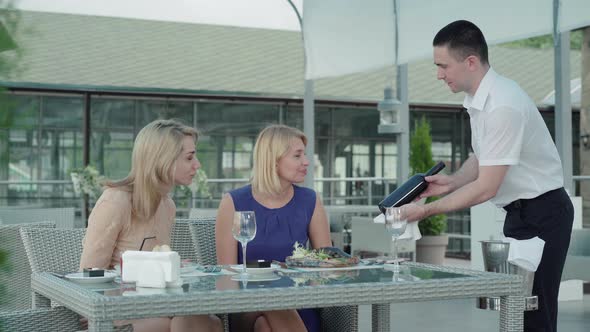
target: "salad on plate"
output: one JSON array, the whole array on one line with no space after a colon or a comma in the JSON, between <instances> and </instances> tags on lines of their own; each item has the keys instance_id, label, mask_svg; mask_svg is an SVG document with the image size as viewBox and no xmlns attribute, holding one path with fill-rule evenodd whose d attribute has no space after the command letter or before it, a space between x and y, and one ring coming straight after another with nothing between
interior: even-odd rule
<instances>
[{"instance_id":1,"label":"salad on plate","mask_svg":"<svg viewBox=\"0 0 590 332\"><path fill-rule=\"evenodd\" d=\"M293 252L291 256L286 257L285 264L290 267L320 267L324 268L329 267L346 267L355 265L359 263L359 258L348 254L338 248L332 247L325 247L317 249L307 249L297 242L295 242Z\"/></svg>"}]
</instances>

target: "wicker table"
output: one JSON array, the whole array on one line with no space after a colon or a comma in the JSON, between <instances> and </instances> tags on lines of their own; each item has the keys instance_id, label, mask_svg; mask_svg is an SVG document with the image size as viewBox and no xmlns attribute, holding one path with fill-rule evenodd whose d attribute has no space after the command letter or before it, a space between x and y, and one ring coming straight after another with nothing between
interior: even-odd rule
<instances>
[{"instance_id":1,"label":"wicker table","mask_svg":"<svg viewBox=\"0 0 590 332\"><path fill-rule=\"evenodd\" d=\"M522 331L524 300L522 293L522 278L518 276L412 263L407 263L399 275L389 270L380 268L357 270L283 274L278 280L243 283L231 280L230 276L213 276L186 278L182 288L170 289L136 289L133 285L112 283L98 285L103 290L96 290L97 285L81 285L46 273L37 273L31 276L35 307L48 307L51 301L55 301L89 319L89 331L113 331L113 320L150 317L259 311L295 308L324 307L351 305L372 304L372 319L373 331L389 331L389 303L400 302L409 302L492 296L501 296L500 331Z\"/></svg>"}]
</instances>

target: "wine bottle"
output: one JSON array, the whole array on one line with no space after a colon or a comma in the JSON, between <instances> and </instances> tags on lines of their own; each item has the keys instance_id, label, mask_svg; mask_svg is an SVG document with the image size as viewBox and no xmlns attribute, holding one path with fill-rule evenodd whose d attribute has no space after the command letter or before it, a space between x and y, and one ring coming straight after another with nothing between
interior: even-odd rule
<instances>
[{"instance_id":1,"label":"wine bottle","mask_svg":"<svg viewBox=\"0 0 590 332\"><path fill-rule=\"evenodd\" d=\"M385 209L388 207L398 207L411 202L428 187L428 183L425 179L426 176L430 176L439 173L445 166L444 162L439 162L425 173L419 173L414 175L403 184L391 193L378 204L378 206L382 213L385 213Z\"/></svg>"}]
</instances>

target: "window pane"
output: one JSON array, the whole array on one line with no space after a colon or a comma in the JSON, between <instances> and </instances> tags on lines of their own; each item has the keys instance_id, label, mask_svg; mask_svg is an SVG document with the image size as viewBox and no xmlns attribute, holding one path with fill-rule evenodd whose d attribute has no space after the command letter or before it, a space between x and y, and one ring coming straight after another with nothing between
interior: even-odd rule
<instances>
[{"instance_id":1,"label":"window pane","mask_svg":"<svg viewBox=\"0 0 590 332\"><path fill-rule=\"evenodd\" d=\"M58 128L82 128L83 108L83 99L80 97L46 97L42 97L42 122L43 126Z\"/></svg>"},{"instance_id":2,"label":"window pane","mask_svg":"<svg viewBox=\"0 0 590 332\"><path fill-rule=\"evenodd\" d=\"M378 138L390 137L394 135L386 135L378 133L379 115L376 109L362 108L336 108L333 115L334 121L334 135L342 137L363 137L367 138L371 137Z\"/></svg>"},{"instance_id":3,"label":"window pane","mask_svg":"<svg viewBox=\"0 0 590 332\"><path fill-rule=\"evenodd\" d=\"M91 108L91 126L93 131L98 129L111 128L119 128L128 130L133 132L135 123L135 103L133 100L113 99L93 98Z\"/></svg>"},{"instance_id":4,"label":"window pane","mask_svg":"<svg viewBox=\"0 0 590 332\"><path fill-rule=\"evenodd\" d=\"M268 125L279 122L279 109L278 105L259 104L238 104L216 103L199 103L197 125L202 134L207 135L212 134L216 135L237 136L251 136L256 137L261 130Z\"/></svg>"},{"instance_id":5,"label":"window pane","mask_svg":"<svg viewBox=\"0 0 590 332\"><path fill-rule=\"evenodd\" d=\"M185 125L193 125L193 103L188 101L177 101L155 100L137 100L137 132L139 130L149 123L157 119L180 119Z\"/></svg>"},{"instance_id":6,"label":"window pane","mask_svg":"<svg viewBox=\"0 0 590 332\"><path fill-rule=\"evenodd\" d=\"M49 129L42 132L40 157L41 159L41 174L40 179L45 180L70 180L69 172L74 168L81 167L83 163L82 156L82 152L83 140L81 131L68 131L57 129Z\"/></svg>"},{"instance_id":7,"label":"window pane","mask_svg":"<svg viewBox=\"0 0 590 332\"><path fill-rule=\"evenodd\" d=\"M6 94L0 94L0 128L27 128L32 129L33 127L38 125L39 107L39 97L31 96L26 96Z\"/></svg>"},{"instance_id":8,"label":"window pane","mask_svg":"<svg viewBox=\"0 0 590 332\"><path fill-rule=\"evenodd\" d=\"M316 137L330 137L331 127L332 129L330 108L326 107L319 107L315 106L315 133ZM303 121L303 106L287 106L286 109L285 124L299 129L303 131L304 130Z\"/></svg>"},{"instance_id":9,"label":"window pane","mask_svg":"<svg viewBox=\"0 0 590 332\"><path fill-rule=\"evenodd\" d=\"M111 179L121 179L128 175L131 168L131 158L133 146L134 136L133 132L97 130L92 132L91 147L91 164L95 165L100 173Z\"/></svg>"}]
</instances>

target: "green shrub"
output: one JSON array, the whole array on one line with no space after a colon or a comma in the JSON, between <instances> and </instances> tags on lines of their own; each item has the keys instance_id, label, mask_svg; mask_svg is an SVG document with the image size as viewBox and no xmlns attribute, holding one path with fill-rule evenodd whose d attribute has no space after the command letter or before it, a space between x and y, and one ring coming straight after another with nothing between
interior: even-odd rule
<instances>
[{"instance_id":1,"label":"green shrub","mask_svg":"<svg viewBox=\"0 0 590 332\"><path fill-rule=\"evenodd\" d=\"M410 139L410 159L409 163L413 173L420 173L425 172L435 165L432 154L432 140L430 132L431 128L429 123L423 116L421 119L415 122L413 132ZM439 235L445 232L446 228L446 219L448 218L444 215L434 215L424 219L419 222L419 228L423 236L435 235ZM430 197L425 201L428 203L437 200L439 197Z\"/></svg>"}]
</instances>

